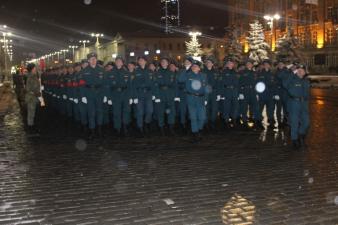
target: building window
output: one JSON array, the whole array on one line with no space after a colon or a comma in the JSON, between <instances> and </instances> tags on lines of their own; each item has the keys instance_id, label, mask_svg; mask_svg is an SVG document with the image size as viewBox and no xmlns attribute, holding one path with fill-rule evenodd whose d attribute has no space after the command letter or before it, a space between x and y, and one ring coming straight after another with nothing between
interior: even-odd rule
<instances>
[{"instance_id":1,"label":"building window","mask_svg":"<svg viewBox=\"0 0 338 225\"><path fill-rule=\"evenodd\" d=\"M333 8L332 7L328 7L327 9L327 13L326 18L327 20L331 20L332 18L333 12Z\"/></svg>"},{"instance_id":2,"label":"building window","mask_svg":"<svg viewBox=\"0 0 338 225\"><path fill-rule=\"evenodd\" d=\"M312 14L312 23L318 23L317 11L314 11Z\"/></svg>"},{"instance_id":3,"label":"building window","mask_svg":"<svg viewBox=\"0 0 338 225\"><path fill-rule=\"evenodd\" d=\"M170 42L168 46L170 51L171 49L172 51L172 44Z\"/></svg>"},{"instance_id":4,"label":"building window","mask_svg":"<svg viewBox=\"0 0 338 225\"><path fill-rule=\"evenodd\" d=\"M163 50L166 50L166 43L163 43Z\"/></svg>"},{"instance_id":5,"label":"building window","mask_svg":"<svg viewBox=\"0 0 338 225\"><path fill-rule=\"evenodd\" d=\"M181 46L180 43L177 43L177 50L181 50Z\"/></svg>"},{"instance_id":6,"label":"building window","mask_svg":"<svg viewBox=\"0 0 338 225\"><path fill-rule=\"evenodd\" d=\"M312 43L313 45L317 45L317 32L313 32L312 37Z\"/></svg>"}]
</instances>

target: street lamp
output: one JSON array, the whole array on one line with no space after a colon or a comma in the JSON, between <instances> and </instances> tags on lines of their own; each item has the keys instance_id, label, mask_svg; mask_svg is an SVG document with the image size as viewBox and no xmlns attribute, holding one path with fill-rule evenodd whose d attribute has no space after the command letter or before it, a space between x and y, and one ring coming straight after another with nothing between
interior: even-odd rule
<instances>
[{"instance_id":1,"label":"street lamp","mask_svg":"<svg viewBox=\"0 0 338 225\"><path fill-rule=\"evenodd\" d=\"M144 55L149 55L149 51L147 49L144 53Z\"/></svg>"},{"instance_id":2,"label":"street lamp","mask_svg":"<svg viewBox=\"0 0 338 225\"><path fill-rule=\"evenodd\" d=\"M77 47L78 49L78 46L72 45L71 45L68 47L72 49L72 53L73 61L75 61L75 56L74 52Z\"/></svg>"},{"instance_id":3,"label":"street lamp","mask_svg":"<svg viewBox=\"0 0 338 225\"><path fill-rule=\"evenodd\" d=\"M63 53L63 65L65 65L65 55L67 51L68 53L68 50L66 49L61 49L63 50L59 50Z\"/></svg>"},{"instance_id":4,"label":"street lamp","mask_svg":"<svg viewBox=\"0 0 338 225\"><path fill-rule=\"evenodd\" d=\"M93 37L96 37L96 44L94 45L99 46L99 37L103 37L104 35L101 33L91 33L92 38Z\"/></svg>"},{"instance_id":5,"label":"street lamp","mask_svg":"<svg viewBox=\"0 0 338 225\"><path fill-rule=\"evenodd\" d=\"M60 58L60 53L62 52L59 51L57 52L55 52L54 55L57 55L58 62L59 64Z\"/></svg>"},{"instance_id":6,"label":"street lamp","mask_svg":"<svg viewBox=\"0 0 338 225\"><path fill-rule=\"evenodd\" d=\"M276 36L276 30L274 24L274 20L278 21L281 18L279 14L276 14L272 16L268 15L266 15L265 14L264 19L268 21L268 25L270 26L271 32L271 50L273 51L275 50Z\"/></svg>"},{"instance_id":7,"label":"street lamp","mask_svg":"<svg viewBox=\"0 0 338 225\"><path fill-rule=\"evenodd\" d=\"M158 48L156 51L156 54L160 54L161 52L160 48L159 50Z\"/></svg>"},{"instance_id":8,"label":"street lamp","mask_svg":"<svg viewBox=\"0 0 338 225\"><path fill-rule=\"evenodd\" d=\"M87 40L80 40L79 43L83 44L83 57L81 58L85 58L86 54L86 43L89 43L91 41Z\"/></svg>"},{"instance_id":9,"label":"street lamp","mask_svg":"<svg viewBox=\"0 0 338 225\"><path fill-rule=\"evenodd\" d=\"M10 32L2 32L3 36L4 50L4 62L5 66L4 64L5 68L5 77L7 77L7 59L6 54L8 54L10 56L8 53L8 42L13 42L10 40L11 41L7 40L6 41L6 37L9 37L13 34ZM3 28L5 29L8 27L5 25L3 25Z\"/></svg>"}]
</instances>

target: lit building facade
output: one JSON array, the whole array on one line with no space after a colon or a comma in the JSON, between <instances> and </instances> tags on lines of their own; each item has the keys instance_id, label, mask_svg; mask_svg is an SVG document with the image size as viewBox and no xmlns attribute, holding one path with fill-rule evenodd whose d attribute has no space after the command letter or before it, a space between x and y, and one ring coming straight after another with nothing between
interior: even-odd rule
<instances>
[{"instance_id":1,"label":"lit building facade","mask_svg":"<svg viewBox=\"0 0 338 225\"><path fill-rule=\"evenodd\" d=\"M106 62L114 60L114 56L121 56L128 61L135 61L138 56L146 56L151 61L158 61L162 56L168 57L182 64L186 54L186 47L185 42L190 40L190 36L185 34L172 33L166 34L162 32L148 31L140 31L129 33L117 33L110 42L98 45L92 45L86 46L86 49L78 48L75 52L75 61L81 61L81 59L86 58L86 54L93 51L97 52L98 58ZM224 43L223 39L213 39L202 37L197 38L201 44L201 48L206 55L214 55L220 61L222 61L224 57Z\"/></svg>"},{"instance_id":2,"label":"lit building facade","mask_svg":"<svg viewBox=\"0 0 338 225\"><path fill-rule=\"evenodd\" d=\"M266 27L266 31L265 35L268 42L274 51L276 45L276 41L285 33L288 27L292 29L298 40L299 45L305 55L305 61L313 73L321 73L332 72L338 69L338 0L229 0L228 5L229 25L233 25L240 29L242 36L241 40L243 44L243 49L246 49L245 37L249 28L249 24L255 19L259 19ZM270 15L272 16L276 14L280 15L280 19L273 21L273 29L271 30L263 16Z\"/></svg>"}]
</instances>

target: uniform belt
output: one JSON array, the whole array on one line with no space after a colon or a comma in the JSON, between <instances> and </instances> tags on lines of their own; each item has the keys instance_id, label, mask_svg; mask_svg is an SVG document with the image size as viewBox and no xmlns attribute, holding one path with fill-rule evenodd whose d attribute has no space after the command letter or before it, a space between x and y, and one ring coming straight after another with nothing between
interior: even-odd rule
<instances>
[{"instance_id":1,"label":"uniform belt","mask_svg":"<svg viewBox=\"0 0 338 225\"><path fill-rule=\"evenodd\" d=\"M307 98L301 97L295 97L291 96L291 99L302 102L305 101L307 101Z\"/></svg>"},{"instance_id":2,"label":"uniform belt","mask_svg":"<svg viewBox=\"0 0 338 225\"><path fill-rule=\"evenodd\" d=\"M160 85L160 89L163 90L167 90L171 87L164 85Z\"/></svg>"},{"instance_id":3,"label":"uniform belt","mask_svg":"<svg viewBox=\"0 0 338 225\"><path fill-rule=\"evenodd\" d=\"M87 85L84 87L91 89L97 89L101 88L101 85Z\"/></svg>"},{"instance_id":4,"label":"uniform belt","mask_svg":"<svg viewBox=\"0 0 338 225\"><path fill-rule=\"evenodd\" d=\"M187 94L193 96L202 97L205 95L203 94L195 93L187 92Z\"/></svg>"},{"instance_id":5,"label":"uniform belt","mask_svg":"<svg viewBox=\"0 0 338 225\"><path fill-rule=\"evenodd\" d=\"M228 86L226 85L223 87L231 89L236 88L233 86Z\"/></svg>"},{"instance_id":6,"label":"uniform belt","mask_svg":"<svg viewBox=\"0 0 338 225\"><path fill-rule=\"evenodd\" d=\"M251 85L247 85L245 86L241 87L243 88L253 88L253 86Z\"/></svg>"},{"instance_id":7,"label":"uniform belt","mask_svg":"<svg viewBox=\"0 0 338 225\"><path fill-rule=\"evenodd\" d=\"M137 88L137 90L146 92L152 90L148 87L139 87L141 88Z\"/></svg>"},{"instance_id":8,"label":"uniform belt","mask_svg":"<svg viewBox=\"0 0 338 225\"><path fill-rule=\"evenodd\" d=\"M114 91L121 92L127 89L127 87L117 87L119 88L115 87L112 87L111 90Z\"/></svg>"}]
</instances>

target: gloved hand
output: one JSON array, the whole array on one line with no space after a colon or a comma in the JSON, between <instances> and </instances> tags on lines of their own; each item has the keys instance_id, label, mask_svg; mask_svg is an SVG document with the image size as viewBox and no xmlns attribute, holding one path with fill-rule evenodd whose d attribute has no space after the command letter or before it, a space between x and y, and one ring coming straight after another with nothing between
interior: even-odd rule
<instances>
[{"instance_id":1,"label":"gloved hand","mask_svg":"<svg viewBox=\"0 0 338 225\"><path fill-rule=\"evenodd\" d=\"M82 99L81 99L84 104L87 104L87 98L86 97L82 97Z\"/></svg>"},{"instance_id":2,"label":"gloved hand","mask_svg":"<svg viewBox=\"0 0 338 225\"><path fill-rule=\"evenodd\" d=\"M280 101L280 99L279 95L275 95L274 98L274 99L278 101L279 99Z\"/></svg>"},{"instance_id":3,"label":"gloved hand","mask_svg":"<svg viewBox=\"0 0 338 225\"><path fill-rule=\"evenodd\" d=\"M109 100L107 101L108 105L112 105L112 100Z\"/></svg>"},{"instance_id":4,"label":"gloved hand","mask_svg":"<svg viewBox=\"0 0 338 225\"><path fill-rule=\"evenodd\" d=\"M51 95L54 97L56 97L56 94Z\"/></svg>"},{"instance_id":5,"label":"gloved hand","mask_svg":"<svg viewBox=\"0 0 338 225\"><path fill-rule=\"evenodd\" d=\"M136 98L133 100L134 104L138 104L138 99Z\"/></svg>"},{"instance_id":6,"label":"gloved hand","mask_svg":"<svg viewBox=\"0 0 338 225\"><path fill-rule=\"evenodd\" d=\"M43 91L44 90L44 86L42 84L40 87L40 91Z\"/></svg>"},{"instance_id":7,"label":"gloved hand","mask_svg":"<svg viewBox=\"0 0 338 225\"><path fill-rule=\"evenodd\" d=\"M152 100L155 100L157 98L154 96L152 96Z\"/></svg>"},{"instance_id":8,"label":"gloved hand","mask_svg":"<svg viewBox=\"0 0 338 225\"><path fill-rule=\"evenodd\" d=\"M177 96L174 100L174 101L179 102L180 102L180 98L178 97Z\"/></svg>"},{"instance_id":9,"label":"gloved hand","mask_svg":"<svg viewBox=\"0 0 338 225\"><path fill-rule=\"evenodd\" d=\"M155 99L155 103L160 103L162 101L159 99Z\"/></svg>"},{"instance_id":10,"label":"gloved hand","mask_svg":"<svg viewBox=\"0 0 338 225\"><path fill-rule=\"evenodd\" d=\"M103 101L103 103L106 103L108 100L106 96L104 96Z\"/></svg>"},{"instance_id":11,"label":"gloved hand","mask_svg":"<svg viewBox=\"0 0 338 225\"><path fill-rule=\"evenodd\" d=\"M206 102L205 100L205 107L208 103L207 100Z\"/></svg>"},{"instance_id":12,"label":"gloved hand","mask_svg":"<svg viewBox=\"0 0 338 225\"><path fill-rule=\"evenodd\" d=\"M216 101L220 101L221 100L221 96L219 95L217 95L216 100Z\"/></svg>"},{"instance_id":13,"label":"gloved hand","mask_svg":"<svg viewBox=\"0 0 338 225\"><path fill-rule=\"evenodd\" d=\"M43 98L44 97L38 97L38 99L40 102L40 106L43 107L45 106L45 102Z\"/></svg>"},{"instance_id":14,"label":"gloved hand","mask_svg":"<svg viewBox=\"0 0 338 225\"><path fill-rule=\"evenodd\" d=\"M244 98L245 98L243 94L239 94L239 100L244 100Z\"/></svg>"},{"instance_id":15,"label":"gloved hand","mask_svg":"<svg viewBox=\"0 0 338 225\"><path fill-rule=\"evenodd\" d=\"M73 98L69 98L70 101L73 101Z\"/></svg>"},{"instance_id":16,"label":"gloved hand","mask_svg":"<svg viewBox=\"0 0 338 225\"><path fill-rule=\"evenodd\" d=\"M67 98L67 97L68 96L64 95L62 96L65 101Z\"/></svg>"},{"instance_id":17,"label":"gloved hand","mask_svg":"<svg viewBox=\"0 0 338 225\"><path fill-rule=\"evenodd\" d=\"M78 104L78 99L76 97L74 100L74 103Z\"/></svg>"},{"instance_id":18,"label":"gloved hand","mask_svg":"<svg viewBox=\"0 0 338 225\"><path fill-rule=\"evenodd\" d=\"M133 99L129 99L129 103L130 105L133 104Z\"/></svg>"}]
</instances>

